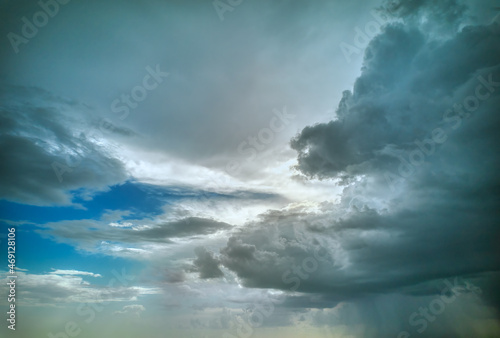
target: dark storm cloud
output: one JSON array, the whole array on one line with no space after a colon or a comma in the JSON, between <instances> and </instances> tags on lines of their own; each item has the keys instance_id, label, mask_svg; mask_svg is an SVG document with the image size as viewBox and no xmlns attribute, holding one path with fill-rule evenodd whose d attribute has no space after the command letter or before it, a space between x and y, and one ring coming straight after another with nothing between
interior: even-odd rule
<instances>
[{"instance_id":1,"label":"dark storm cloud","mask_svg":"<svg viewBox=\"0 0 500 338\"><path fill-rule=\"evenodd\" d=\"M488 271L498 271L500 267L498 219L500 215L498 207L500 187L497 170L500 166L497 150L500 145L497 127L500 123L497 112L500 101L500 36L488 25L467 26L450 38L436 38L433 31L424 31L417 19L424 17L433 22L443 17L448 18L447 28L457 27L464 11L462 5L446 8L440 13L432 2L424 2L416 8L414 3L400 2L397 12L404 18L413 17L404 24L394 22L368 45L361 75L356 81L352 92L346 91L337 111L337 118L330 122L307 127L291 142L299 154L297 168L308 176L323 178L339 178L346 185L339 206L325 206L321 213L275 213L232 237L221 251L221 262L240 277L245 286L317 293L332 297L332 303L365 295L393 292L414 292L428 282L452 276L476 276L483 284L492 279ZM402 175L398 167L409 161L415 149L423 153L425 163L414 164L412 175ZM428 143L437 127L447 136L444 142L435 142L432 153ZM386 179L387 172L398 176L394 189ZM484 298L498 299L496 293L490 288ZM350 205L354 197L359 198L355 205ZM420 148L425 139L427 148ZM476 106L467 103L478 101Z\"/></svg>"},{"instance_id":2,"label":"dark storm cloud","mask_svg":"<svg viewBox=\"0 0 500 338\"><path fill-rule=\"evenodd\" d=\"M202 247L198 247L194 250L197 257L193 262L193 263L198 270L200 275L200 279L206 279L222 277L225 274L221 271L219 267L220 263L214 256L212 252L209 252L206 248Z\"/></svg>"},{"instance_id":3,"label":"dark storm cloud","mask_svg":"<svg viewBox=\"0 0 500 338\"><path fill-rule=\"evenodd\" d=\"M476 212L485 210L484 205L471 206L468 210L457 211L452 203L435 207L427 204L418 211L405 210L389 215L382 215L372 210L356 211L336 220L334 214L304 216L302 222L297 222L296 217L283 214L280 221L256 224L255 228L246 230L230 239L226 247L221 250L221 262L241 278L246 286L307 292L332 294L343 299L366 293L376 293L404 287L435 279L458 275L471 275L496 269L500 261L496 244L498 233L496 225L498 213L493 211L493 205L488 206L490 213L478 220Z\"/></svg>"},{"instance_id":4,"label":"dark storm cloud","mask_svg":"<svg viewBox=\"0 0 500 338\"><path fill-rule=\"evenodd\" d=\"M386 28L385 33L374 39L367 48L362 74L355 82L353 93L346 92L338 110L338 119L325 124L307 127L292 141L292 147L299 152L299 169L307 175L322 177L333 177L342 174L363 174L367 166L372 166L376 169L385 169L400 162L387 149L410 150L417 147L414 141L425 139L435 127L454 127L453 113L443 118L444 113L456 103L462 103L465 97L474 93L476 86L482 84L478 77L487 80L491 77L497 84L500 80L497 56L500 52L499 36L486 26L467 27L452 40L437 45L428 41L421 31L400 25L394 25ZM485 124L496 123L497 115L488 112L498 98L498 90L474 113Z\"/></svg>"},{"instance_id":5,"label":"dark storm cloud","mask_svg":"<svg viewBox=\"0 0 500 338\"><path fill-rule=\"evenodd\" d=\"M122 163L108 155L108 151L91 140L91 132L97 130L92 124L92 114L91 109L71 100L60 98L40 89L6 86L2 86L0 97L0 118L1 122L0 151L2 164L0 170L1 198L21 203L38 205L71 204L69 191L83 188L83 193L91 193L95 191L102 190L125 179L126 175Z\"/></svg>"}]
</instances>

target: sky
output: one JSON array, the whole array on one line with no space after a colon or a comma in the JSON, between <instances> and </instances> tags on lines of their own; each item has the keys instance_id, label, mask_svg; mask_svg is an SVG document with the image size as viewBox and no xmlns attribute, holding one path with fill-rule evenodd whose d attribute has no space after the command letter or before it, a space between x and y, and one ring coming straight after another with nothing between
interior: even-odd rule
<instances>
[{"instance_id":1,"label":"sky","mask_svg":"<svg viewBox=\"0 0 500 338\"><path fill-rule=\"evenodd\" d=\"M500 82L500 2L496 0L358 0L344 1L150 0L140 1L0 0L0 252L4 263L0 270L0 307L4 315L0 337L220 338L315 337L500 337L500 223L499 128ZM12 275L8 267L8 234L15 230L16 302L8 302ZM11 304L15 306L15 326L9 321Z\"/></svg>"}]
</instances>

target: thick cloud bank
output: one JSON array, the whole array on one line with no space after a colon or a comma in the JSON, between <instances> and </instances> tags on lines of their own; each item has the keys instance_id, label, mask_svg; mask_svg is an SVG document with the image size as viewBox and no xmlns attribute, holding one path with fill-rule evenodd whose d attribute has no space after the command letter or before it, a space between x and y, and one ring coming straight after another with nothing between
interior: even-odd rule
<instances>
[{"instance_id":1,"label":"thick cloud bank","mask_svg":"<svg viewBox=\"0 0 500 338\"><path fill-rule=\"evenodd\" d=\"M312 213L305 209L269 213L240 233L230 238L220 257L222 264L235 273L246 286L319 294L318 307L333 307L346 299L355 302L364 297L387 294L431 296L440 294L444 288L435 281L458 276L471 280L482 289L485 308L493 304L498 310L499 296L493 285L497 284L500 265L499 238L499 158L497 152L500 145L498 107L500 102L500 36L497 25L462 25L467 8L452 1L437 3L429 2L401 1L390 6L394 21L368 44L361 74L350 91L346 90L332 121L304 128L290 143L298 153L298 170L307 177L336 180L345 187L338 205L323 205L323 209ZM432 335L451 331L447 324L432 329ZM313 307L309 301L294 303L294 307ZM378 332L393 332L396 328L380 327ZM497 316L487 311L480 316ZM412 313L411 306L401 313ZM403 324L409 321L404 317L399 319Z\"/></svg>"}]
</instances>

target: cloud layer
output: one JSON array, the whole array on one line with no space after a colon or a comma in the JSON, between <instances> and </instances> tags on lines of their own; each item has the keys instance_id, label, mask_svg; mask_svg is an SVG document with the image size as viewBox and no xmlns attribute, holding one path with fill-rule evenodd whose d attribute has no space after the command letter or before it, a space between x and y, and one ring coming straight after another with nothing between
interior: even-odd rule
<instances>
[{"instance_id":1,"label":"cloud layer","mask_svg":"<svg viewBox=\"0 0 500 338\"><path fill-rule=\"evenodd\" d=\"M91 118L96 115L87 107L74 101L54 96L46 91L34 88L3 86L1 92L0 103L0 115L2 132L0 142L2 164L0 178L3 187L0 194L0 198L26 204L41 205L70 205L72 201L71 191L80 190L81 197L85 197L126 179L125 169L122 163L111 155L106 146L99 143L101 132L97 123Z\"/></svg>"}]
</instances>

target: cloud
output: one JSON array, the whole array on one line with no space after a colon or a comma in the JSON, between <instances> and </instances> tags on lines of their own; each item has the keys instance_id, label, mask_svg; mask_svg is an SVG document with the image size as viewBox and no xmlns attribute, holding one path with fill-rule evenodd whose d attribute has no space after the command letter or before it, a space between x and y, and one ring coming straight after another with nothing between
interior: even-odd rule
<instances>
[{"instance_id":1,"label":"cloud","mask_svg":"<svg viewBox=\"0 0 500 338\"><path fill-rule=\"evenodd\" d=\"M224 273L219 269L220 262L216 259L214 257L213 253L209 252L206 248L202 247L198 247L194 250L197 257L193 262L194 266L198 269L201 279L205 279L216 278L224 276Z\"/></svg>"},{"instance_id":2,"label":"cloud","mask_svg":"<svg viewBox=\"0 0 500 338\"><path fill-rule=\"evenodd\" d=\"M347 300L351 301L372 294L407 293L410 287L422 288L425 283L452 276L474 277L485 285L496 279L489 274L500 266L498 247L495 240L500 235L496 225L499 214L496 205L499 184L497 170L499 163L496 149L500 142L495 126L500 122L497 110L500 100L500 63L496 56L500 51L500 36L487 25L460 26L464 11L461 4L451 8L439 7L438 13L430 14L434 7L429 1L416 8L402 1L398 10L405 23L395 22L385 27L382 33L371 41L366 50L362 71L352 91L345 91L332 121L306 127L291 141L291 145L298 153L298 170L308 177L335 180L345 187L338 204L324 204L319 212L285 210L272 212L233 235L221 252L220 260L225 267L236 273L245 287L270 288L321 295L334 304ZM441 26L425 32L419 23L424 19L435 22L441 17L449 18L446 24L453 36L436 38L433 34L441 34ZM497 299L497 292L488 287L484 299ZM405 170L405 166L414 168L409 175ZM386 177L398 177L395 181Z\"/></svg>"},{"instance_id":3,"label":"cloud","mask_svg":"<svg viewBox=\"0 0 500 338\"><path fill-rule=\"evenodd\" d=\"M186 274L181 270L165 269L164 276L163 275L164 279L167 283L180 283L185 281L186 279Z\"/></svg>"},{"instance_id":4,"label":"cloud","mask_svg":"<svg viewBox=\"0 0 500 338\"><path fill-rule=\"evenodd\" d=\"M99 277L103 277L99 274L96 274L89 272L74 270L63 270L57 269L54 271L50 272L50 274L59 275L70 275L68 276L75 275L84 276Z\"/></svg>"},{"instance_id":5,"label":"cloud","mask_svg":"<svg viewBox=\"0 0 500 338\"><path fill-rule=\"evenodd\" d=\"M111 255L121 255L144 259L154 257L156 251L171 245L192 240L223 231L228 231L232 230L232 225L206 218L194 217L186 217L170 219L168 213L151 218L135 219L129 218L125 220L121 218L131 214L125 211L113 211L107 210L102 216L101 220L84 219L80 220L67 220L36 225L40 229L34 230L43 236L51 238L58 242L70 244L82 250Z\"/></svg>"},{"instance_id":6,"label":"cloud","mask_svg":"<svg viewBox=\"0 0 500 338\"><path fill-rule=\"evenodd\" d=\"M2 133L0 137L1 160L3 164L0 170L0 181L3 187L0 198L20 203L38 205L72 205L72 191L81 189L80 194L84 198L97 191L106 190L108 186L121 182L126 178L125 169L121 162L111 156L108 149L91 137L92 133L96 134L97 127L92 124L92 112L86 107L74 101L57 97L42 89L6 86L2 86L0 101L0 116Z\"/></svg>"},{"instance_id":7,"label":"cloud","mask_svg":"<svg viewBox=\"0 0 500 338\"><path fill-rule=\"evenodd\" d=\"M374 39L367 48L362 74L355 82L353 93L346 92L337 112L338 118L330 122L307 127L292 141L292 147L299 152L298 167L304 174L320 178L363 174L368 170L382 170L389 166L398 166L397 151L407 151L416 148L415 140L423 140L437 127L450 128L452 114L443 122L443 114L471 94L480 83L477 77L499 79L498 66L492 55L498 54L498 36L493 34L489 28L482 26L466 28L450 41L434 46L417 30L399 25L386 27L385 33ZM498 98L498 90L475 113L483 124L495 122L495 115L489 114ZM467 51L470 41L476 41L475 49Z\"/></svg>"},{"instance_id":8,"label":"cloud","mask_svg":"<svg viewBox=\"0 0 500 338\"><path fill-rule=\"evenodd\" d=\"M459 275L459 286L473 284L483 291L472 298L468 293L446 308L446 312L440 317L438 326L430 326L425 333L432 335L454 331L457 317L461 319L462 329L475 335L480 334L477 328L479 322L488 333L498 332L498 326L494 324L499 315L498 292L492 285L498 282L499 256L495 238L499 238L496 223L498 215L476 219L477 214L468 209L460 212L452 205L440 209L427 206L417 211L379 212L369 209L345 211L340 218L338 212L305 213L301 215L275 212L273 216L254 224L231 237L225 247L221 249L219 258L224 267L235 273L240 284L246 288L274 289L284 291L283 301L275 303L276 311L297 317L301 314L306 314L302 325L327 326L333 334L342 328L348 333L360 336L396 335L402 330L415 331L415 326L407 326L410 316L439 297L446 286L445 280L453 281ZM331 315L329 311L340 304L347 306ZM462 314L465 308L469 315ZM326 317L315 317L328 313Z\"/></svg>"},{"instance_id":9,"label":"cloud","mask_svg":"<svg viewBox=\"0 0 500 338\"><path fill-rule=\"evenodd\" d=\"M97 274L87 273L71 270L67 273L61 273L55 274L54 272L64 272L68 270L57 270L48 274L41 273L39 274L17 271L18 281L22 281L22 287L19 286L18 291L17 301L24 306L62 306L69 303L84 303L109 302L132 301L143 295L154 294L159 293L158 289L129 285L131 286L120 285L119 282L112 286L109 285L105 286L93 284L85 281L80 275L96 277L100 275ZM9 276L6 272L1 274L2 280L1 292L7 292Z\"/></svg>"},{"instance_id":10,"label":"cloud","mask_svg":"<svg viewBox=\"0 0 500 338\"><path fill-rule=\"evenodd\" d=\"M272 288L290 291L331 294L341 299L348 299L367 292L384 292L388 290L400 289L426 281L450 276L483 273L495 268L499 263L496 246L492 238L496 235L495 216L484 217L479 221L469 214L470 210L449 214L454 206L442 206L438 208L427 206L421 209L422 215L406 209L390 213L380 213L371 209L346 213L340 219L336 213L304 214L297 221L297 216L283 212L278 219L261 221L231 237L226 247L222 248L220 260L224 266L236 273L247 287ZM480 224L480 232L472 234L471 222Z\"/></svg>"},{"instance_id":11,"label":"cloud","mask_svg":"<svg viewBox=\"0 0 500 338\"><path fill-rule=\"evenodd\" d=\"M141 313L145 311L146 310L144 306L143 305L135 304L133 305L127 305L122 308L123 309L119 311L115 311L114 314L119 315L130 315L138 317L140 317Z\"/></svg>"}]
</instances>

